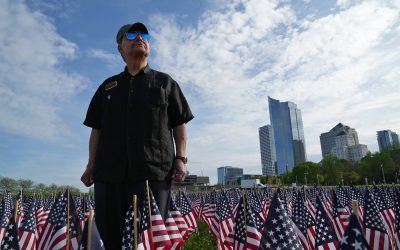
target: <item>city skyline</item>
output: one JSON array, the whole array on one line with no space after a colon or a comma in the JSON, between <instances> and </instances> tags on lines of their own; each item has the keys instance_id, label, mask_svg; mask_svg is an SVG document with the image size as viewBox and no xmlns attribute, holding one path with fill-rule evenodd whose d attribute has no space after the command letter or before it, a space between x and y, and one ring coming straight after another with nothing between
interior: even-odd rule
<instances>
[{"instance_id":1,"label":"city skyline","mask_svg":"<svg viewBox=\"0 0 400 250\"><path fill-rule=\"evenodd\" d=\"M86 190L79 180L88 160L88 141L90 130L82 125L89 102L97 88L105 79L122 71L124 64L118 52L115 37L117 31L123 24L140 21L146 24L152 36L149 63L152 68L168 73L177 81L185 94L195 117L188 125L187 156L189 160L188 169L191 174L209 176L212 185L218 181L214 170L220 165L242 166L248 173L261 173L259 134L257 128L270 123L266 101L268 97L295 102L301 108L306 143L307 159L316 162L321 161L320 133L328 131L340 121L358 129L359 140L373 152L378 151L376 131L389 128L398 132L400 128L400 105L399 101L400 62L400 3L395 0L353 0L301 1L261 0L231 1L227 0L209 1L179 0L171 2L156 0L152 1L58 0L41 1L29 0L0 0L2 8L0 14L0 50L2 57L0 64L0 171L2 176L31 179L37 183L71 185Z\"/></svg>"}]
</instances>

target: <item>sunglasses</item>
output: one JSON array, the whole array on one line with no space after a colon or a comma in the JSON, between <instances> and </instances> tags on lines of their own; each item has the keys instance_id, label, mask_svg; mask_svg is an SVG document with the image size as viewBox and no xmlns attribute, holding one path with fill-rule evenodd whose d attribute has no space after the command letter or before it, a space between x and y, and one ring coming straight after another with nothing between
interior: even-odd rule
<instances>
[{"instance_id":1,"label":"sunglasses","mask_svg":"<svg viewBox=\"0 0 400 250\"><path fill-rule=\"evenodd\" d=\"M133 33L127 32L126 34L125 32L126 39L131 41L136 39L138 35L139 36L144 40L147 41L149 41L151 37L149 34L137 33Z\"/></svg>"}]
</instances>

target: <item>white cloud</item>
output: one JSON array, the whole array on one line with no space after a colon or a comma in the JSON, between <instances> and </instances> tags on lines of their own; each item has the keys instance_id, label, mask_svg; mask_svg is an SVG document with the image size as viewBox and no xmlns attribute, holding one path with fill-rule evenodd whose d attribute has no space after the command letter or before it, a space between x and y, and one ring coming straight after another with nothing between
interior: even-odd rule
<instances>
[{"instance_id":1,"label":"white cloud","mask_svg":"<svg viewBox=\"0 0 400 250\"><path fill-rule=\"evenodd\" d=\"M298 20L290 6L276 1L251 0L247 1L224 2L223 8L204 13L195 27L181 27L174 21L177 17L158 15L152 17L154 30L154 60L162 70L172 74L185 90L196 117L190 128L189 151L197 165L204 166L210 176L214 176L216 167L233 163L240 167L260 165L258 134L258 127L269 123L267 111L267 96L295 102L302 111L308 154L313 155L320 154L319 135L341 122L356 128L361 142L375 148L375 130L400 127L399 121L392 118L399 116L399 105L395 100L400 94L397 85L400 79L399 70L400 53L397 48L400 41L399 26L399 10L392 2L373 1L355 2L349 7L323 17L304 20Z\"/></svg>"},{"instance_id":2,"label":"white cloud","mask_svg":"<svg viewBox=\"0 0 400 250\"><path fill-rule=\"evenodd\" d=\"M51 21L44 15L37 11L32 11L26 6L24 1L18 0L14 1L6 0L0 0L1 7L0 14L0 53L2 57L0 64L0 118L0 129L12 133L46 141L58 141L62 136L70 133L59 115L69 99L84 87L85 80L82 76L63 70L63 61L74 59L77 49L77 45L60 36Z\"/></svg>"},{"instance_id":3,"label":"white cloud","mask_svg":"<svg viewBox=\"0 0 400 250\"><path fill-rule=\"evenodd\" d=\"M121 63L122 59L120 55L118 54L111 53L105 50L92 48L87 51L86 54L89 58L99 59L104 61L106 62L108 67L110 68L114 68Z\"/></svg>"}]
</instances>

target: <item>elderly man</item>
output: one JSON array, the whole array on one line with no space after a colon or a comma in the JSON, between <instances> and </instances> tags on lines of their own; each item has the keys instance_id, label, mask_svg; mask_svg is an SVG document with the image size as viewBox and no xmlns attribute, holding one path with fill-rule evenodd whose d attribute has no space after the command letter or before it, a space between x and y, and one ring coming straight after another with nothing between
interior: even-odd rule
<instances>
[{"instance_id":1,"label":"elderly man","mask_svg":"<svg viewBox=\"0 0 400 250\"><path fill-rule=\"evenodd\" d=\"M126 64L124 71L105 80L96 91L90 103L84 124L92 129L89 141L89 159L86 169L81 178L82 182L87 186L94 184L96 221L100 234L105 244L106 249L121 249L122 233L124 214L131 203L134 193L140 197L143 192L145 180L148 180L164 220L166 219L170 197L171 181L183 181L186 173L186 129L185 124L191 120L193 116L186 100L178 84L167 74L151 69L147 62L150 51L150 35L145 25L141 23L122 25L117 34L116 39L118 46L118 50Z\"/></svg>"}]
</instances>

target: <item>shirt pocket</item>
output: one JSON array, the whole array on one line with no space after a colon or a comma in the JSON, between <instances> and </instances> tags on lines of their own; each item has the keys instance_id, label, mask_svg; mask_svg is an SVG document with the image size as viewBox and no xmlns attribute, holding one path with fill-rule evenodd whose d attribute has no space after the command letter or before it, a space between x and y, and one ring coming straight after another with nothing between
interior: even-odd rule
<instances>
[{"instance_id":1,"label":"shirt pocket","mask_svg":"<svg viewBox=\"0 0 400 250\"><path fill-rule=\"evenodd\" d=\"M148 105L146 117L147 117L146 122L148 126L148 134L147 138L152 139L161 140L162 136L162 132L163 128L167 125L167 116L166 118L167 111L167 107L166 94L164 89L160 88L150 88L148 95Z\"/></svg>"},{"instance_id":2,"label":"shirt pocket","mask_svg":"<svg viewBox=\"0 0 400 250\"><path fill-rule=\"evenodd\" d=\"M166 90L162 88L150 88L149 91L149 103L152 107L153 106L167 105Z\"/></svg>"}]
</instances>

